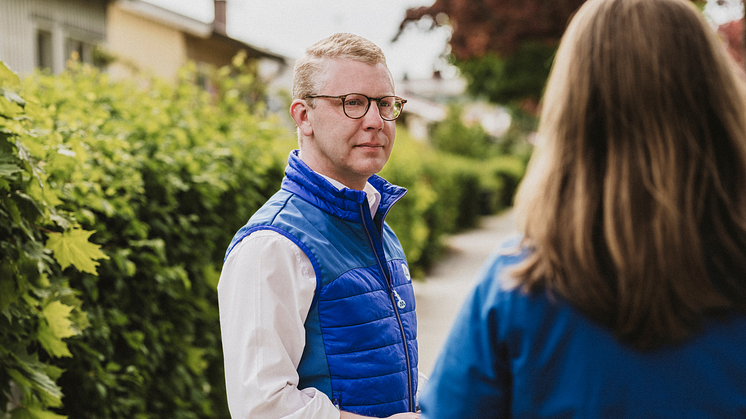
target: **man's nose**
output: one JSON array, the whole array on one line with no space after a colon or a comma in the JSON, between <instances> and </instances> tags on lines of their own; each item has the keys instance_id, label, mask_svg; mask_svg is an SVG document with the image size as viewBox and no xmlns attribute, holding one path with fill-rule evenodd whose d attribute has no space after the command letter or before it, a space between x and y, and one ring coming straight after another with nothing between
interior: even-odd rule
<instances>
[{"instance_id":1,"label":"man's nose","mask_svg":"<svg viewBox=\"0 0 746 419\"><path fill-rule=\"evenodd\" d=\"M380 113L379 105L377 100L370 100L370 107L364 118L365 128L368 129L375 129L379 130L383 128L385 122L381 116Z\"/></svg>"}]
</instances>

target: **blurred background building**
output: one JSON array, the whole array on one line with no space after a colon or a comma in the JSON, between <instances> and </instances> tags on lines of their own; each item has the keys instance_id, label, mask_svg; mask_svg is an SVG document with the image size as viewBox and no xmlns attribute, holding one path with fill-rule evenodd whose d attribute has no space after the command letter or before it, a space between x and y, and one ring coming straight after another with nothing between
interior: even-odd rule
<instances>
[{"instance_id":1,"label":"blurred background building","mask_svg":"<svg viewBox=\"0 0 746 419\"><path fill-rule=\"evenodd\" d=\"M139 72L149 73L166 79L173 79L181 67L191 60L199 67L221 67L227 65L240 51L244 51L248 59L258 61L261 74L269 84L290 85L293 61L287 57L228 36L226 32L226 0L214 0L215 17L212 23L206 23L140 0L0 0L0 58L12 69L22 75L30 74L35 68L46 69L55 73L60 73L73 53L80 61L104 68L114 77L128 77Z\"/></svg>"},{"instance_id":2,"label":"blurred background building","mask_svg":"<svg viewBox=\"0 0 746 419\"><path fill-rule=\"evenodd\" d=\"M66 60L75 52L79 55L80 59L86 62L94 62L96 47L105 43L107 31L107 0L0 0L0 58L12 69L22 75L30 73L36 68L48 69L57 74L64 69Z\"/></svg>"},{"instance_id":3,"label":"blurred background building","mask_svg":"<svg viewBox=\"0 0 746 419\"><path fill-rule=\"evenodd\" d=\"M0 0L0 59L21 76L28 75L37 68L57 73L65 69L67 61L74 55L82 62L97 66L117 78L135 77L140 74L153 75L172 81L181 68L189 62L195 63L200 74L205 74L197 82L210 89L209 72L213 69L225 66L241 51L258 66L258 73L268 87L268 108L282 113L292 86L293 59L278 53L229 36L226 31L227 13L226 0L214 0L214 18L212 22L205 22L141 0ZM416 139L426 139L433 125L446 117L447 105L467 101L466 84L462 78L444 78L436 70L430 78L397 80L397 92L409 100L402 121ZM501 107L484 103L474 103L464 114L467 123L480 123L491 135L498 136L510 125L510 115Z\"/></svg>"}]
</instances>

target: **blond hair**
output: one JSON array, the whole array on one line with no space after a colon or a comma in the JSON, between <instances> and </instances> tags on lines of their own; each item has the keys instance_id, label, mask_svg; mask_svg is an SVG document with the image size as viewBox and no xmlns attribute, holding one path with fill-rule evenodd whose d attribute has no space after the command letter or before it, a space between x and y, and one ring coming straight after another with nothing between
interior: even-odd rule
<instances>
[{"instance_id":1,"label":"blond hair","mask_svg":"<svg viewBox=\"0 0 746 419\"><path fill-rule=\"evenodd\" d=\"M512 275L528 291L543 289L560 294L596 321L612 329L621 340L643 349L683 340L697 331L705 317L733 309L746 312L746 111L743 86L717 38L697 10L686 0L589 0L579 9L562 39L545 94L539 132L541 140L516 199L517 212L523 216L524 244L534 249L531 255Z\"/></svg>"},{"instance_id":2,"label":"blond hair","mask_svg":"<svg viewBox=\"0 0 746 419\"><path fill-rule=\"evenodd\" d=\"M357 35L346 33L337 33L322 40L309 47L304 55L296 61L294 68L293 87L293 99L306 99L308 95L318 94L318 90L322 87L325 81L324 77L327 59L349 59L373 65L381 63L386 65L386 59L381 49L370 41ZM309 100L309 105L313 108L313 100Z\"/></svg>"}]
</instances>

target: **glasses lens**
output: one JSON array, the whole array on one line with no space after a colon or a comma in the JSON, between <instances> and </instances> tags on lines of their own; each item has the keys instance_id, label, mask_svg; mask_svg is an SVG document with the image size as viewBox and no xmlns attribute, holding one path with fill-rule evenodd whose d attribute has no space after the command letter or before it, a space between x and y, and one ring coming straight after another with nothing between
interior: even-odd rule
<instances>
[{"instance_id":1,"label":"glasses lens","mask_svg":"<svg viewBox=\"0 0 746 419\"><path fill-rule=\"evenodd\" d=\"M362 95L356 94L350 94L345 97L343 104L346 115L351 118L359 118L363 116L366 112L369 106L369 102L367 97Z\"/></svg>"},{"instance_id":2,"label":"glasses lens","mask_svg":"<svg viewBox=\"0 0 746 419\"><path fill-rule=\"evenodd\" d=\"M382 118L388 120L393 120L399 117L402 110L403 106L402 100L395 96L389 96L383 97L379 100L379 111Z\"/></svg>"}]
</instances>

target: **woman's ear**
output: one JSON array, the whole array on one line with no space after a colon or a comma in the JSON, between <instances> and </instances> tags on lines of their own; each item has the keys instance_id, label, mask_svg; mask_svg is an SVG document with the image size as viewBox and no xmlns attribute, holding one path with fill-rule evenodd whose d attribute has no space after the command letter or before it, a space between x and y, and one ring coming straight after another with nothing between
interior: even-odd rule
<instances>
[{"instance_id":1,"label":"woman's ear","mask_svg":"<svg viewBox=\"0 0 746 419\"><path fill-rule=\"evenodd\" d=\"M291 115L299 129L301 135L308 137L313 135L313 128L310 120L309 111L310 107L306 101L301 99L296 99L291 103L290 110Z\"/></svg>"}]
</instances>

